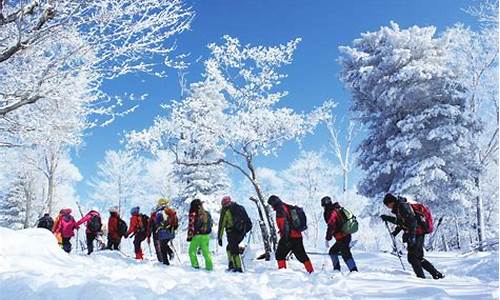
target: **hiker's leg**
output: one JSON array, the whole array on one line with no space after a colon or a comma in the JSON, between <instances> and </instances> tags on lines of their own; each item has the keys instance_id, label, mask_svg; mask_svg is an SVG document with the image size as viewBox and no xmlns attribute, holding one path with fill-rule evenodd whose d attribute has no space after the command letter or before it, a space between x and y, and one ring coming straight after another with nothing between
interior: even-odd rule
<instances>
[{"instance_id":1,"label":"hiker's leg","mask_svg":"<svg viewBox=\"0 0 500 300\"><path fill-rule=\"evenodd\" d=\"M331 259L334 272L335 271L340 271L341 269L339 260L338 256L340 253L340 249L341 245L337 240L330 249L329 251L329 255Z\"/></svg>"},{"instance_id":2,"label":"hiker's leg","mask_svg":"<svg viewBox=\"0 0 500 300\"><path fill-rule=\"evenodd\" d=\"M291 249L289 239L285 238L281 238L278 242L278 244L275 256L278 264L278 269L286 268L286 258L289 253L290 253Z\"/></svg>"},{"instance_id":3,"label":"hiker's leg","mask_svg":"<svg viewBox=\"0 0 500 300\"><path fill-rule=\"evenodd\" d=\"M190 243L188 251L191 264L192 267L198 269L199 267L199 265L197 257L197 252L199 245L198 246L199 242L198 239L199 235L195 235L192 239Z\"/></svg>"},{"instance_id":4,"label":"hiker's leg","mask_svg":"<svg viewBox=\"0 0 500 300\"><path fill-rule=\"evenodd\" d=\"M87 247L87 254L90 255L93 251L94 246L93 243L95 238L95 234L90 233L86 233Z\"/></svg>"},{"instance_id":5,"label":"hiker's leg","mask_svg":"<svg viewBox=\"0 0 500 300\"><path fill-rule=\"evenodd\" d=\"M305 250L303 243L303 239L301 238L293 238L295 239L291 239L292 251L296 258L302 263L303 263L307 271L307 272L312 273L314 270L311 262Z\"/></svg>"},{"instance_id":6,"label":"hiker's leg","mask_svg":"<svg viewBox=\"0 0 500 300\"><path fill-rule=\"evenodd\" d=\"M205 260L205 264L206 270L210 270L209 271L213 269L213 265L210 251L209 250L209 243L210 237L208 234L204 234L202 235L201 236L201 242L200 244L201 250Z\"/></svg>"}]
</instances>

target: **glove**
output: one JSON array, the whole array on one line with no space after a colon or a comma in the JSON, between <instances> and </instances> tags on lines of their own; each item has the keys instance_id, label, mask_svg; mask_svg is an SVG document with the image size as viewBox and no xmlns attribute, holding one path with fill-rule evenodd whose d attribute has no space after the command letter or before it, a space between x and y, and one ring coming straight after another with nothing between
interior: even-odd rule
<instances>
[{"instance_id":1,"label":"glove","mask_svg":"<svg viewBox=\"0 0 500 300\"><path fill-rule=\"evenodd\" d=\"M404 233L402 237L402 239L403 243L404 243L408 242L409 234L408 233Z\"/></svg>"},{"instance_id":2,"label":"glove","mask_svg":"<svg viewBox=\"0 0 500 300\"><path fill-rule=\"evenodd\" d=\"M392 219L392 217L387 215L382 215L380 216L383 221L386 222L390 222Z\"/></svg>"},{"instance_id":3,"label":"glove","mask_svg":"<svg viewBox=\"0 0 500 300\"><path fill-rule=\"evenodd\" d=\"M127 233L124 237L126 240L128 238L128 234Z\"/></svg>"},{"instance_id":4,"label":"glove","mask_svg":"<svg viewBox=\"0 0 500 300\"><path fill-rule=\"evenodd\" d=\"M222 239L218 239L218 244L221 248L223 246L223 242Z\"/></svg>"},{"instance_id":5,"label":"glove","mask_svg":"<svg viewBox=\"0 0 500 300\"><path fill-rule=\"evenodd\" d=\"M408 246L410 247L414 247L416 244L416 237L413 235L409 237L408 240Z\"/></svg>"},{"instance_id":6,"label":"glove","mask_svg":"<svg viewBox=\"0 0 500 300\"><path fill-rule=\"evenodd\" d=\"M390 234L395 237L396 236L397 236L399 232L396 230L395 230Z\"/></svg>"},{"instance_id":7,"label":"glove","mask_svg":"<svg viewBox=\"0 0 500 300\"><path fill-rule=\"evenodd\" d=\"M188 237L187 240L189 242L191 242L192 238L190 237Z\"/></svg>"},{"instance_id":8,"label":"glove","mask_svg":"<svg viewBox=\"0 0 500 300\"><path fill-rule=\"evenodd\" d=\"M329 241L327 240L325 240L325 248L328 248L326 249L330 248Z\"/></svg>"}]
</instances>

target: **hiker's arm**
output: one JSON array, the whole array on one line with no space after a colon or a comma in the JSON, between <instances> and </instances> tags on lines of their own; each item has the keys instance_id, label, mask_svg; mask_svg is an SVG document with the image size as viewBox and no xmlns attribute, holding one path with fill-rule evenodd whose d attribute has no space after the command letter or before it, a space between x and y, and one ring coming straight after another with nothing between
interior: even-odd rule
<instances>
[{"instance_id":1,"label":"hiker's arm","mask_svg":"<svg viewBox=\"0 0 500 300\"><path fill-rule=\"evenodd\" d=\"M222 212L221 213L221 217L219 221L218 233L217 237L218 241L221 241L224 234L225 227L227 220L227 208L223 208Z\"/></svg>"},{"instance_id":2,"label":"hiker's arm","mask_svg":"<svg viewBox=\"0 0 500 300\"><path fill-rule=\"evenodd\" d=\"M381 219L384 221L389 222L396 225L399 225L398 222L397 218L393 216L385 215L381 215Z\"/></svg>"}]
</instances>

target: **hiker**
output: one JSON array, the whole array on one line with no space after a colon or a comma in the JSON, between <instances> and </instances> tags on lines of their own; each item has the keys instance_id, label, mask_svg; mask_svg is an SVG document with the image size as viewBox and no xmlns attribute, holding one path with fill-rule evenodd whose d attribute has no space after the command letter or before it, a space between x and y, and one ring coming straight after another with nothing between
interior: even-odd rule
<instances>
[{"instance_id":1,"label":"hiker","mask_svg":"<svg viewBox=\"0 0 500 300\"><path fill-rule=\"evenodd\" d=\"M86 232L87 254L89 255L93 252L94 246L94 241L99 233L101 232L102 226L101 218L99 213L96 208L92 208L88 213L79 220L76 224L77 227L84 223L86 224L86 229L85 234Z\"/></svg>"},{"instance_id":2,"label":"hiker","mask_svg":"<svg viewBox=\"0 0 500 300\"><path fill-rule=\"evenodd\" d=\"M212 259L209 250L209 241L213 223L210 213L203 208L201 199L195 199L190 203L189 218L189 222L187 240L190 243L188 251L192 268L199 269L199 265L197 257L197 252L200 248L205 261L205 268L209 271L213 269Z\"/></svg>"},{"instance_id":3,"label":"hiker","mask_svg":"<svg viewBox=\"0 0 500 300\"><path fill-rule=\"evenodd\" d=\"M160 199L159 204L159 209L155 215L155 222L157 243L159 246L159 252L160 262L166 265L170 265L169 259L171 260L174 256L174 251L170 248L169 244L175 237L175 231L178 227L178 219L176 213L172 208L168 207L169 201L166 199Z\"/></svg>"},{"instance_id":4,"label":"hiker","mask_svg":"<svg viewBox=\"0 0 500 300\"><path fill-rule=\"evenodd\" d=\"M65 209L61 209L54 222L52 229L53 234L54 234L59 245L62 249L63 246L61 234L59 231L60 223L61 219L64 214Z\"/></svg>"},{"instance_id":5,"label":"hiker","mask_svg":"<svg viewBox=\"0 0 500 300\"><path fill-rule=\"evenodd\" d=\"M50 231L52 231L52 229L54 225L54 221L51 216L47 213L46 213L38 220L37 224L37 228L44 228Z\"/></svg>"},{"instance_id":6,"label":"hiker","mask_svg":"<svg viewBox=\"0 0 500 300\"><path fill-rule=\"evenodd\" d=\"M228 271L243 272L239 245L243 240L247 232L251 231L252 225L244 207L231 200L230 196L224 196L221 201L222 210L221 210L218 229L218 243L221 248L223 244L222 239L225 230L227 234L227 243L226 250L228 258Z\"/></svg>"},{"instance_id":7,"label":"hiker","mask_svg":"<svg viewBox=\"0 0 500 300\"><path fill-rule=\"evenodd\" d=\"M383 202L385 206L389 208L396 217L385 215L381 215L382 220L386 222L390 222L397 225L395 229L392 233L393 236L397 236L402 229L404 231L403 238L403 242L407 244L407 258L413 269L417 277L421 278L425 278L423 270L429 272L434 279L439 279L444 278L443 274L436 270L432 264L424 258L424 250L423 250L425 235L429 228L425 228L429 225L422 221L420 217L417 218L413 205L406 199L402 197L397 197L389 193L385 195Z\"/></svg>"},{"instance_id":8,"label":"hiker","mask_svg":"<svg viewBox=\"0 0 500 300\"><path fill-rule=\"evenodd\" d=\"M153 244L157 258L158 262L162 262L161 251L157 233L156 230L158 229L156 223L156 217L157 211L161 210L161 207L164 202L163 198L158 200L158 202L156 206L152 208L148 224L148 234L147 239L148 247L151 243L151 236L153 239Z\"/></svg>"},{"instance_id":9,"label":"hiker","mask_svg":"<svg viewBox=\"0 0 500 300\"><path fill-rule=\"evenodd\" d=\"M140 207L133 207L130 212L131 213L130 226L125 238L128 238L131 234L134 235L134 242L133 240L135 254L135 258L141 260L143 259L143 252L141 247L141 243L145 240L148 234L148 230L147 226L149 218L145 215L140 213Z\"/></svg>"},{"instance_id":10,"label":"hiker","mask_svg":"<svg viewBox=\"0 0 500 300\"><path fill-rule=\"evenodd\" d=\"M346 222L345 217L342 213L342 208L337 201L333 203L330 197L326 196L321 199L321 205L324 209L324 214L323 212L324 219L327 224L327 228L325 240L325 245L328 250L329 247L329 255L332 261L334 271L340 271L340 263L338 255L341 255L350 272L358 271L357 267L350 251L351 233L345 232L341 229ZM334 237L336 241L330 249L329 242Z\"/></svg>"},{"instance_id":11,"label":"hiker","mask_svg":"<svg viewBox=\"0 0 500 300\"><path fill-rule=\"evenodd\" d=\"M59 224L55 232L61 234L63 250L70 254L72 246L70 241L74 234L74 230L79 228L78 227L75 220L71 214L71 208L61 210L62 213L60 219Z\"/></svg>"},{"instance_id":12,"label":"hiker","mask_svg":"<svg viewBox=\"0 0 500 300\"><path fill-rule=\"evenodd\" d=\"M304 264L306 270L310 273L314 272L313 266L304 248L301 232L299 230L292 228L290 211L292 206L281 201L280 197L273 195L268 198L268 203L276 213L276 221L279 231L280 237L276 253L276 259L278 264L278 268L281 269L286 268L286 257L291 251L299 261Z\"/></svg>"},{"instance_id":13,"label":"hiker","mask_svg":"<svg viewBox=\"0 0 500 300\"><path fill-rule=\"evenodd\" d=\"M108 220L108 232L107 245L107 249L112 250L119 250L120 245L122 236L126 235L127 231L127 226L125 222L120 218L119 213L117 207L111 207L109 210L110 216Z\"/></svg>"}]
</instances>

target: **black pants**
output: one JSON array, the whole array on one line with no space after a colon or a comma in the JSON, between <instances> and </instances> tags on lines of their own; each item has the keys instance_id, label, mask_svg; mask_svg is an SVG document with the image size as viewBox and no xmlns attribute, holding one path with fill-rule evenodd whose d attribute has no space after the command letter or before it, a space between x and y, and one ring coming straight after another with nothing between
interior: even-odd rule
<instances>
[{"instance_id":1,"label":"black pants","mask_svg":"<svg viewBox=\"0 0 500 300\"><path fill-rule=\"evenodd\" d=\"M167 240L161 240L159 241L160 251L161 260L160 261L164 264L168 265L170 264L169 260L170 259L168 258L173 256L173 252L169 245L169 244L171 240L169 239L165 239Z\"/></svg>"},{"instance_id":2,"label":"black pants","mask_svg":"<svg viewBox=\"0 0 500 300\"><path fill-rule=\"evenodd\" d=\"M72 246L70 241L71 239L71 237L66 237L68 238L62 237L62 241L63 249L65 252L70 253L71 251Z\"/></svg>"},{"instance_id":3,"label":"black pants","mask_svg":"<svg viewBox=\"0 0 500 300\"><path fill-rule=\"evenodd\" d=\"M239 255L240 251L239 250L239 245L243 240L245 235L239 232L235 231L230 231L232 232L227 233L227 241L228 243L226 249L228 251L233 255Z\"/></svg>"},{"instance_id":4,"label":"black pants","mask_svg":"<svg viewBox=\"0 0 500 300\"><path fill-rule=\"evenodd\" d=\"M153 243L156 255L159 262L161 262L163 261L161 253L161 247L160 242L156 234L153 234L152 239L153 239Z\"/></svg>"},{"instance_id":5,"label":"black pants","mask_svg":"<svg viewBox=\"0 0 500 300\"><path fill-rule=\"evenodd\" d=\"M351 251L349 246L351 241L352 236L349 234L342 239L337 240L330 249L329 252L330 257L331 257L334 270L340 270L340 263L338 259L338 255L341 255L344 261L351 271L358 270L354 262Z\"/></svg>"},{"instance_id":6,"label":"black pants","mask_svg":"<svg viewBox=\"0 0 500 300\"><path fill-rule=\"evenodd\" d=\"M143 254L142 253L141 244L144 239L146 238L146 234L143 232L141 233L137 233L135 234L133 243L134 245L134 250L136 254L139 253Z\"/></svg>"},{"instance_id":7,"label":"black pants","mask_svg":"<svg viewBox=\"0 0 500 300\"><path fill-rule=\"evenodd\" d=\"M119 250L120 242L121 244L121 239L113 239L112 237L108 236L107 245L107 249L112 250Z\"/></svg>"},{"instance_id":8,"label":"black pants","mask_svg":"<svg viewBox=\"0 0 500 300\"><path fill-rule=\"evenodd\" d=\"M93 252L94 248L94 244L93 243L96 237L96 233L86 232L86 238L88 254L89 255Z\"/></svg>"},{"instance_id":9,"label":"black pants","mask_svg":"<svg viewBox=\"0 0 500 300\"><path fill-rule=\"evenodd\" d=\"M302 238L280 238L276 252L276 260L285 260L288 254L292 252L299 262L303 263L309 260L304 247Z\"/></svg>"},{"instance_id":10,"label":"black pants","mask_svg":"<svg viewBox=\"0 0 500 300\"><path fill-rule=\"evenodd\" d=\"M413 246L408 245L408 249L407 257L408 261L411 265L417 277L421 278L425 278L423 270L425 270L430 273L434 277L439 273L431 263L424 258L424 252L423 248L425 237L425 235L416 235L416 242Z\"/></svg>"}]
</instances>

